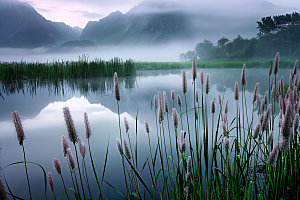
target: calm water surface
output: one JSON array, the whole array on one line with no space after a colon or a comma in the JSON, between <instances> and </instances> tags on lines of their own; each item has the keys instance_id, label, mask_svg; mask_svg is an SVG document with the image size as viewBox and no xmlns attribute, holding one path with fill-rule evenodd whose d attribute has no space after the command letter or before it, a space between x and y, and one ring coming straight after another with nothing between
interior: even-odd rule
<instances>
[{"instance_id":1,"label":"calm water surface","mask_svg":"<svg viewBox=\"0 0 300 200\"><path fill-rule=\"evenodd\" d=\"M60 177L53 168L52 159L58 157L62 166L62 172L67 188L72 186L67 160L63 157L61 143L61 135L67 136L67 131L64 121L62 108L66 106L70 109L79 137L85 142L85 133L83 117L84 112L88 113L92 134L90 141L92 152L98 175L102 177L106 149L109 141L109 151L106 171L103 179L121 191L125 193L124 181L121 158L116 149L115 140L119 135L117 103L112 93L113 79L109 78L93 78L81 80L70 80L54 85L49 85L43 82L33 83L24 82L12 87L5 83L1 83L1 92L4 98L0 98L0 126L1 164L2 168L11 163L23 160L22 147L19 146L11 117L11 110L18 110L22 120L26 136L24 143L27 160L41 164L47 172L51 171L54 181L54 189L57 197L63 193L63 187ZM138 146L138 166L139 172L149 155L148 138L144 126L144 119L149 120L151 142L153 149L157 142L154 110L151 106L151 102L158 91L166 91L168 96L170 128L174 134L171 118L173 103L170 96L171 90L175 90L175 95L180 94L183 104L182 83L182 70L166 70L162 71L140 71L136 77L120 77L121 91L120 111L121 119L122 136L127 137L124 126L124 115L129 122L131 143L135 145L136 125L136 117L138 112L137 128ZM235 116L236 106L233 91L235 81L240 82L241 69L204 69L204 78L206 73L210 73L210 91L208 95L209 102L217 96L217 91L224 95L224 103L229 96L229 111L228 118L230 122ZM3 169L10 188L14 194L25 199L29 199L25 170L23 164L18 164ZM247 107L252 113L252 104L253 90L256 83L260 82L259 92L262 97L268 88L268 69L246 69L247 81L246 89ZM28 164L28 170L32 193L34 199L44 199L43 171L35 165ZM89 159L86 157L88 176L94 200L97 196L98 192ZM191 76L191 70L187 70L188 88L187 96L188 108L192 108L193 102L193 88ZM102 190L110 199L123 198L103 181ZM283 74L285 83L288 82L289 69L279 70L278 80ZM146 169L142 176L150 186L149 173ZM195 86L201 95L201 88L199 76ZM47 195L50 200L53 196L47 185ZM175 136L171 133L171 138L174 146ZM179 113L179 108L175 100L174 105ZM216 109L219 113L219 106L216 100ZM193 133L193 124L189 127ZM74 154L74 147L69 143ZM184 130L188 126L184 123ZM190 115L192 121L193 112ZM215 125L217 119L215 115ZM183 117L184 122L187 118ZM168 133L165 138L168 139Z\"/></svg>"}]
</instances>

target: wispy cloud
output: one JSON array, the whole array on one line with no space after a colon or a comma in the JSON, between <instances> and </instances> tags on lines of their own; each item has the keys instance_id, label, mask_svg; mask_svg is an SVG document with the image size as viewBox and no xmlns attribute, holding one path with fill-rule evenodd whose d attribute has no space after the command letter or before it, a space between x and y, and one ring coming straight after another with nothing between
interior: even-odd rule
<instances>
[{"instance_id":1,"label":"wispy cloud","mask_svg":"<svg viewBox=\"0 0 300 200\"><path fill-rule=\"evenodd\" d=\"M37 11L48 12L52 12L54 10L43 8L36 8Z\"/></svg>"},{"instance_id":2,"label":"wispy cloud","mask_svg":"<svg viewBox=\"0 0 300 200\"><path fill-rule=\"evenodd\" d=\"M76 11L72 11L70 12L77 13L81 13L82 15L83 16L89 18L99 18L103 17L103 15L98 13L86 11L78 10Z\"/></svg>"}]
</instances>

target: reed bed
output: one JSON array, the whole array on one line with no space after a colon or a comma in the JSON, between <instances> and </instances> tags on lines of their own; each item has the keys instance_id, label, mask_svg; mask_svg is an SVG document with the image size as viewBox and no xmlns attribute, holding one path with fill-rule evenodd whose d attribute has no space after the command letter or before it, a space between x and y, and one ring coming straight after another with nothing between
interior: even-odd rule
<instances>
[{"instance_id":1,"label":"reed bed","mask_svg":"<svg viewBox=\"0 0 300 200\"><path fill-rule=\"evenodd\" d=\"M108 182L104 181L125 199L270 199L300 199L300 193L300 170L300 164L299 160L300 152L298 130L299 132L299 116L300 108L298 72L298 62L296 61L290 73L289 87L285 95L283 91L283 81L278 77L279 57L277 53L273 64L270 65L269 82L270 86L263 97L258 94L259 82L254 87L253 99L246 99L245 90L247 83L247 64L241 64L241 80L237 81L232 86L235 96L227 97L218 93L215 98L209 100L210 84L210 76L207 72L205 81L202 69L197 76L197 65L193 57L192 69L193 87L188 87L185 71L182 71L182 94L177 94L177 104L175 107L175 93L171 90L172 112L166 95L170 92L160 91L154 95L153 103L155 123L155 129L151 130L147 119L145 119L145 134L148 134L149 144L149 155L145 158L138 158L137 123L135 128L136 134L130 135L127 120L125 119L125 132L122 127L119 113L121 97L118 75L114 72L114 95L118 109L119 133L120 137L116 139L116 146L121 158L120 163L123 169L125 193L123 193ZM90 155L85 155L85 143L78 139L74 123L69 109L64 107L64 115L69 141L62 135L62 141L63 153L69 164L73 187L65 189L65 194L55 194L51 172L48 176L49 189L53 192L54 197L63 196L68 193L70 198L83 199L92 199L90 192L84 188L89 188L85 167L84 160L89 158L93 166L93 173L98 185L98 192L97 199L103 199L102 186L99 182L98 177L99 172L95 169L89 142L92 138L86 112L84 116L86 135ZM190 88L193 92L193 104L186 101L187 92ZM53 161L55 170L62 176L59 163L55 158ZM151 144L149 134L155 134L157 139ZM228 119L228 110L235 113L234 119ZM82 161L82 165L80 166L76 146L78 146ZM280 109L278 114L275 109L275 101L279 101ZM103 171L103 179L107 162L108 146ZM228 101L235 101L235 107L228 107ZM197 79L200 79L201 89L195 87ZM21 126L15 126L19 139ZM143 178L147 171L150 178L148 182ZM7 195L13 196L5 179L8 190ZM251 101L252 107L247 107L246 101ZM76 162L73 156L71 149L76 152ZM25 160L25 150L24 152L24 161L16 163L31 163ZM135 137L136 143L132 143L130 137ZM19 144L24 148L23 140L20 136L22 143ZM277 88L278 98L274 95ZM18 121L17 125L22 122L17 117ZM216 117L217 124L208 122L214 122ZM138 121L138 111L135 119ZM69 142L74 144L69 146Z\"/></svg>"},{"instance_id":2,"label":"reed bed","mask_svg":"<svg viewBox=\"0 0 300 200\"><path fill-rule=\"evenodd\" d=\"M11 81L29 79L46 79L50 80L66 78L84 78L91 77L112 76L116 72L120 75L135 75L136 71L134 63L131 59L124 61L120 58L116 58L106 61L100 59L88 60L88 57L84 55L77 61L56 61L43 63L37 62L0 62L0 80L5 81Z\"/></svg>"}]
</instances>

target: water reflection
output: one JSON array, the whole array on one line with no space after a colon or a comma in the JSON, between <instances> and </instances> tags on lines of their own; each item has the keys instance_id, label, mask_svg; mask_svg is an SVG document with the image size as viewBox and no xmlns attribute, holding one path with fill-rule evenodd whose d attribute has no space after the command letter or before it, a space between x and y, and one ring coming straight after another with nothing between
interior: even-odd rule
<instances>
[{"instance_id":1,"label":"water reflection","mask_svg":"<svg viewBox=\"0 0 300 200\"><path fill-rule=\"evenodd\" d=\"M98 173L102 174L104 159L108 140L110 141L108 163L104 179L122 192L125 192L124 184L122 172L121 158L116 149L114 142L115 138L119 137L117 104L112 94L113 83L112 77L100 78L60 80L50 83L44 80L16 82L12 84L2 82L0 88L4 98L0 100L0 118L2 157L0 165L4 166L10 163L22 160L22 152L18 144L10 116L10 112L15 109L19 110L25 129L26 137L25 144L28 160L38 162L48 171L52 171L57 194L63 194L60 179L54 172L51 159L57 158L61 161L64 175L68 181L66 185L71 185L67 163L61 152L61 134L67 134L62 112L63 106L68 106L72 114L78 134L81 138L85 137L83 118L83 112L88 113L92 130L91 144ZM123 117L126 116L129 123L131 139L134 145L137 129L139 169L141 169L149 153L147 135L144 129L143 121L147 119L149 123L151 132L150 137L153 146L156 141L156 129L154 112L151 108L151 101L158 91L166 91L171 109L172 103L169 93L173 90L183 98L181 86L181 70L165 70L161 71L152 71L138 72L137 76L120 78L121 94L120 108L122 132L125 137ZM211 100L217 97L217 92L221 93L225 100L230 97L228 119L232 120L235 116L235 102L233 98L233 92L234 82L240 80L241 70L233 69L205 69L203 74L210 73L211 89L207 99ZM263 95L268 88L268 69L246 69L247 82L245 95L247 99L252 99L255 82L260 82L260 94ZM25 193L24 199L27 194L26 180L23 166L14 166L4 171L11 188L16 195L21 196ZM30 179L35 189L33 197L37 199L43 197L43 181L41 173L37 168L30 166L29 171ZM193 104L193 98L191 74L191 70L186 70L188 81L187 101L190 108ZM112 199L121 198L116 192L104 184L105 196L108 195ZM97 190L90 167L88 173L90 177L92 188L96 196ZM149 174L146 169L142 177L149 183ZM284 74L289 74L289 70L279 70L279 77ZM248 101L245 107L252 111L252 101ZM201 92L201 83L197 79L196 88ZM169 139L166 133L166 138L174 142L174 134ZM174 106L180 111L176 101ZM138 122L134 121L138 112ZM184 120L183 125L185 130L187 126ZM171 125L170 130L173 134L174 130ZM218 103L215 110L219 110ZM216 115L213 120L218 120ZM191 132L195 131L191 126ZM53 195L48 192L49 197ZM209 119L213 117L209 114ZM171 119L171 113L168 118Z\"/></svg>"}]
</instances>

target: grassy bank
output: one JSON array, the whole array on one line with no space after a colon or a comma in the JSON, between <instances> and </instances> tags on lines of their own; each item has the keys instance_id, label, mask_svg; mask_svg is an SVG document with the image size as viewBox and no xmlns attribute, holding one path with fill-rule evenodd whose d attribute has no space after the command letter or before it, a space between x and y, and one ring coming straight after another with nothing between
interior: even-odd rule
<instances>
[{"instance_id":1,"label":"grassy bank","mask_svg":"<svg viewBox=\"0 0 300 200\"><path fill-rule=\"evenodd\" d=\"M89 61L85 58L78 61L56 61L44 63L34 62L0 62L0 80L11 81L15 80L32 79L46 79L50 80L64 78L86 78L91 77L112 76L116 72L122 76L125 75L135 75L136 71L132 60L128 60L124 61L120 58L116 58L106 61L100 59L96 59Z\"/></svg>"},{"instance_id":2,"label":"grassy bank","mask_svg":"<svg viewBox=\"0 0 300 200\"><path fill-rule=\"evenodd\" d=\"M245 62L247 66L247 68L269 68L270 65L272 60L265 60L263 61L245 61L247 62L239 61L221 61L201 62L197 62L198 69L199 68L240 68ZM191 62L136 62L135 65L137 70L148 70L167 69L188 69L192 66ZM294 65L295 60L280 60L279 64L281 68L286 68L290 67Z\"/></svg>"}]
</instances>

